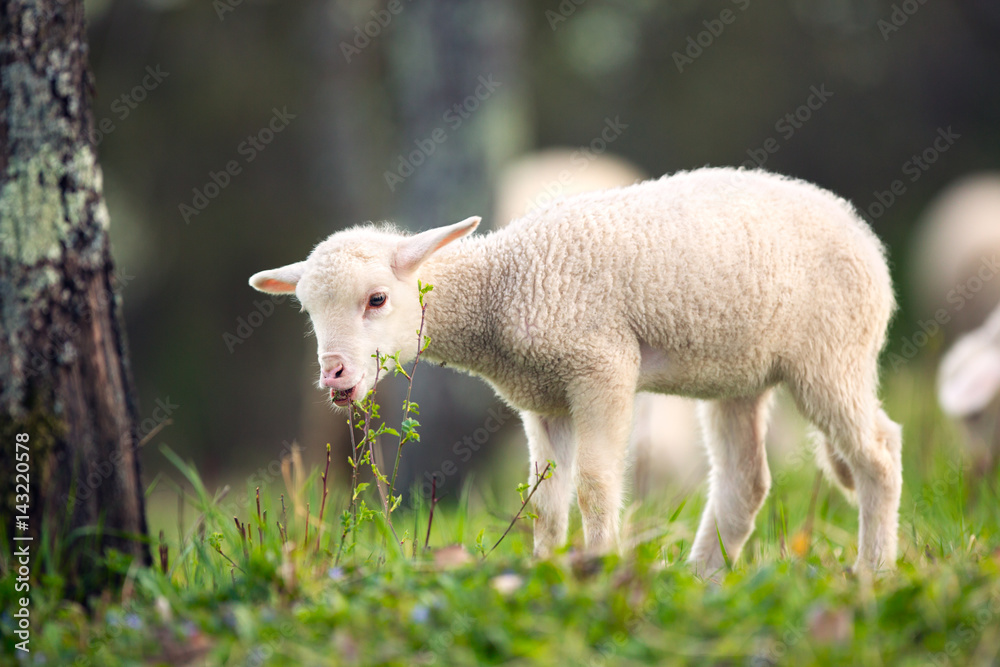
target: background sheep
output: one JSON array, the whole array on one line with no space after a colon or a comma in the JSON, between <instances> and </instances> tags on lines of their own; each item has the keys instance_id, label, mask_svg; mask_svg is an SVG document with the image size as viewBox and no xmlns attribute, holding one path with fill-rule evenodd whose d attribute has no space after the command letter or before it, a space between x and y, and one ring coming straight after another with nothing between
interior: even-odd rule
<instances>
[{"instance_id":1,"label":"background sheep","mask_svg":"<svg viewBox=\"0 0 1000 667\"><path fill-rule=\"evenodd\" d=\"M975 471L982 473L993 470L1000 459L1000 440L996 426L1000 411L1000 312L1000 279L996 279L1000 258L1000 172L974 174L958 181L942 192L928 208L917 235L913 263L914 296L921 315L929 319L938 310L948 315L943 324L951 347L941 360L939 371L939 400L946 413L961 420Z\"/></svg>"},{"instance_id":2,"label":"background sheep","mask_svg":"<svg viewBox=\"0 0 1000 667\"><path fill-rule=\"evenodd\" d=\"M615 545L619 528L625 457L635 392L642 389L711 399L701 411L712 468L709 499L689 559L709 572L724 565L719 539L734 559L750 534L771 482L763 444L772 386L785 382L802 410L827 436L828 467L845 487L855 489L860 505L859 567L872 568L895 563L901 476L899 428L881 410L877 396L877 360L895 304L881 244L848 203L812 185L761 172L705 168L633 186L565 199L498 232L445 247L476 229L478 217L406 238L387 230L359 228L331 235L303 262L253 275L251 285L266 292L295 293L311 317L317 337L321 384L341 406L364 395L374 382L374 349L409 352L421 316L415 290L418 279L436 286L425 329L433 341L427 355L482 376L522 414L534 469L553 459L558 468L536 493L535 552L544 557L565 541L571 492L575 482L588 551L605 552Z\"/></svg>"}]
</instances>

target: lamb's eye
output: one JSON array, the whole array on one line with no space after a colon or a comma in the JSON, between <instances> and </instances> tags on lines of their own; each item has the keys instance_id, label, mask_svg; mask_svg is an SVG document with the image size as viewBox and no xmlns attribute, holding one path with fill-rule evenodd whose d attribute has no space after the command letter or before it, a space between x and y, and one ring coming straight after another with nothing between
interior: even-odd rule
<instances>
[{"instance_id":1,"label":"lamb's eye","mask_svg":"<svg viewBox=\"0 0 1000 667\"><path fill-rule=\"evenodd\" d=\"M384 305L387 299L387 294L379 292L374 294L370 296L368 304L372 308L378 308Z\"/></svg>"}]
</instances>

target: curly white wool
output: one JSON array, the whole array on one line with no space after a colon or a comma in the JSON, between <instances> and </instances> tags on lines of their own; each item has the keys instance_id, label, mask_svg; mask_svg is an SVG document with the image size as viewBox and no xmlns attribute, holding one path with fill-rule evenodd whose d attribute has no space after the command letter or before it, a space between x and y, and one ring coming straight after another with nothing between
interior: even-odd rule
<instances>
[{"instance_id":1,"label":"curly white wool","mask_svg":"<svg viewBox=\"0 0 1000 667\"><path fill-rule=\"evenodd\" d=\"M808 183L758 171L705 168L621 188L569 197L490 234L453 243L476 229L478 217L413 236L369 227L343 231L322 242L304 262L254 275L250 284L266 291L295 292L311 316L317 335L322 384L347 396L361 396L371 385L374 349L410 351L420 316L416 295L416 280L435 285L425 327L432 340L427 356L482 376L522 415L533 463L556 460L557 470L536 492L535 551L544 557L565 541L570 501L575 486L588 549L599 553L615 547L619 528L625 457L636 391L652 391L710 400L701 411L711 465L709 498L690 557L702 572L723 566L719 537L733 559L745 543L771 483L763 443L771 387L785 382L803 413L827 436L820 457L835 478L856 493L860 508L859 567L891 566L895 562L901 477L901 433L879 407L877 362L895 301L882 245L847 202ZM372 296L385 294L385 306L371 307Z\"/></svg>"}]
</instances>

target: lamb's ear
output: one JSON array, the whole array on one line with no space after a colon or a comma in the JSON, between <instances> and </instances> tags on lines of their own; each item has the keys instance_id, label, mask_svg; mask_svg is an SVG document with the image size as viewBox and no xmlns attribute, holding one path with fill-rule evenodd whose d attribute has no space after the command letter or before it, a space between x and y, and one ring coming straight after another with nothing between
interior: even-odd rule
<instances>
[{"instance_id":1,"label":"lamb's ear","mask_svg":"<svg viewBox=\"0 0 1000 667\"><path fill-rule=\"evenodd\" d=\"M304 272L305 260L279 268L260 272L253 275L249 281L249 285L262 292L276 294L291 293L295 291L296 285Z\"/></svg>"},{"instance_id":2,"label":"lamb's ear","mask_svg":"<svg viewBox=\"0 0 1000 667\"><path fill-rule=\"evenodd\" d=\"M955 346L943 359L940 367L938 395L940 404L946 413L955 417L962 417L976 413L986 408L1000 390L1000 352L991 340L977 331L960 340Z\"/></svg>"},{"instance_id":3,"label":"lamb's ear","mask_svg":"<svg viewBox=\"0 0 1000 667\"><path fill-rule=\"evenodd\" d=\"M457 223L423 232L414 236L403 239L396 249L392 263L392 268L398 277L412 272L434 252L451 242L470 234L476 229L482 219L477 215Z\"/></svg>"}]
</instances>

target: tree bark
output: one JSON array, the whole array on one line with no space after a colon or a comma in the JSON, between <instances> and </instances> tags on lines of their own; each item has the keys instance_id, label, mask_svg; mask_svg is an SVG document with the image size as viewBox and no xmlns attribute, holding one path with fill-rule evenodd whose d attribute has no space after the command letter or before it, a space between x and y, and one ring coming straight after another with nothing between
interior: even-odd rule
<instances>
[{"instance_id":1,"label":"tree bark","mask_svg":"<svg viewBox=\"0 0 1000 667\"><path fill-rule=\"evenodd\" d=\"M36 565L44 543L66 585L65 594L81 599L109 584L114 574L100 564L110 548L149 563L142 489L137 453L137 415L124 332L107 233L109 218L102 194L102 179L92 139L91 78L88 68L83 0L0 0L0 492L5 508L13 509L15 436L27 433L30 445L30 528Z\"/></svg>"}]
</instances>

